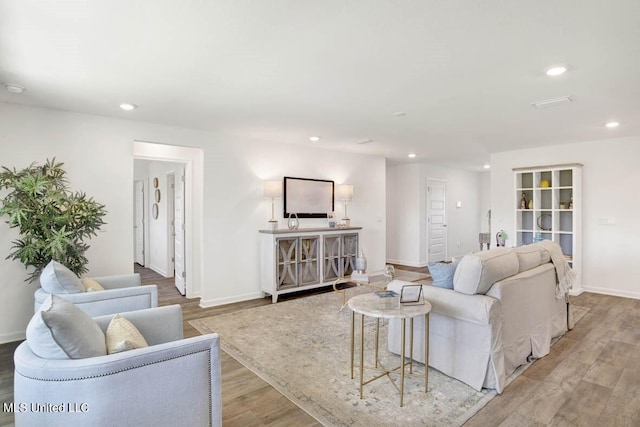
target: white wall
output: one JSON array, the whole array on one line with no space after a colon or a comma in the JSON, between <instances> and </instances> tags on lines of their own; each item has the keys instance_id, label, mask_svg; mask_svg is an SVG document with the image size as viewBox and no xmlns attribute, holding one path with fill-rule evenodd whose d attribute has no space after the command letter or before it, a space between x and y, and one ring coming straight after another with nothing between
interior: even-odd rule
<instances>
[{"instance_id":1,"label":"white wall","mask_svg":"<svg viewBox=\"0 0 640 427\"><path fill-rule=\"evenodd\" d=\"M629 297L640 298L640 269L636 268L640 238L640 198L638 194L637 184L640 180L640 169L637 164L640 157L640 137L626 138L587 142L500 153L491 156L491 168L492 234L503 228L510 237L506 245L514 245L514 206L516 206L512 168L570 163L583 163L583 231L583 262L582 270L583 286L585 290ZM613 218L616 224L610 225L600 224L602 218Z\"/></svg>"},{"instance_id":2,"label":"white wall","mask_svg":"<svg viewBox=\"0 0 640 427\"><path fill-rule=\"evenodd\" d=\"M488 181L484 173L448 168L426 164L404 164L387 166L388 188L387 228L388 232L387 245L387 260L391 262L412 266L424 266L428 263L427 246L427 214L426 209L427 179L446 180L447 237L448 241L447 258L478 250L478 236L482 223L486 224L486 212L482 212L489 204ZM461 209L455 206L459 200L462 204Z\"/></svg>"},{"instance_id":3,"label":"white wall","mask_svg":"<svg viewBox=\"0 0 640 427\"><path fill-rule=\"evenodd\" d=\"M401 165L387 165L387 262L411 266L422 266L420 252L420 243L422 239L420 223L421 207L420 202L421 198L420 189L420 168L418 164L405 164Z\"/></svg>"},{"instance_id":4,"label":"white wall","mask_svg":"<svg viewBox=\"0 0 640 427\"><path fill-rule=\"evenodd\" d=\"M263 197L262 180L292 176L333 179L338 183L354 184L354 199L348 206L353 225L362 226L361 240L371 269L382 269L385 263L385 160L379 157L334 152L322 149L260 141L240 141L231 137L212 133L88 115L0 103L0 161L2 165L24 167L34 161L43 161L54 156L65 163L72 188L85 191L107 207L106 227L90 242L91 248L88 253L90 276L132 272L133 239L132 235L134 162L133 157L133 141L137 140L202 148L204 152L203 202L202 257L204 264L200 278L202 305L210 305L260 296L258 276L258 229L265 227L270 215L270 201ZM20 339L33 310L33 292L36 286L23 283L26 273L21 263L5 260L3 255L0 259L0 274L3 279L3 297L0 301L0 342ZM15 230L9 230L3 219L0 225L0 254L8 254L11 245L10 241L18 237ZM301 227L311 224L310 220L301 220ZM280 200L277 211L283 211Z\"/></svg>"}]
</instances>

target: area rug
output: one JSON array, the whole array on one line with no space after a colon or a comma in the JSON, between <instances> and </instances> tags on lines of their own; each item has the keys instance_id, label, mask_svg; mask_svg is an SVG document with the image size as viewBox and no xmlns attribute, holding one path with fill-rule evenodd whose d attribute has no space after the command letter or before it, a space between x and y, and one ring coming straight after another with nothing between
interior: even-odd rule
<instances>
[{"instance_id":1,"label":"area rug","mask_svg":"<svg viewBox=\"0 0 640 427\"><path fill-rule=\"evenodd\" d=\"M360 400L358 381L350 378L350 330L351 314L349 308L339 311L343 296L330 292L235 312L189 321L201 333L217 332L220 336L222 349L267 382L325 426L365 426L392 425L415 426L460 426L490 401L496 394L494 390L478 391L433 369L429 373L429 393L424 394L424 379L411 377L405 380L404 406L399 408L399 393L386 377L364 386L364 399ZM397 366L399 357L388 352L384 341L380 346L380 356L385 366ZM373 340L369 339L365 355L371 355L371 360L365 360L365 367L373 362ZM573 306L576 323L586 312L586 308ZM372 291L366 288L349 289L349 296ZM373 336L374 321L367 321L367 337ZM527 366L522 366L512 375L509 382L525 370ZM417 364L417 370L423 370L423 364ZM381 337L386 337L386 331L381 329Z\"/></svg>"}]
</instances>

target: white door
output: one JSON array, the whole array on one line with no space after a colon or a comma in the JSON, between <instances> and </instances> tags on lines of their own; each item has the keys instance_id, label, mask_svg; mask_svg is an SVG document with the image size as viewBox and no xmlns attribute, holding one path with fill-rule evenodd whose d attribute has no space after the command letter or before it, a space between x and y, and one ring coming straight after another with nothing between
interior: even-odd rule
<instances>
[{"instance_id":1,"label":"white door","mask_svg":"<svg viewBox=\"0 0 640 427\"><path fill-rule=\"evenodd\" d=\"M174 259L175 281L175 285L181 294L185 296L186 290L185 252L185 203L184 196L185 192L184 171L183 170L175 175L174 210Z\"/></svg>"},{"instance_id":2,"label":"white door","mask_svg":"<svg viewBox=\"0 0 640 427\"><path fill-rule=\"evenodd\" d=\"M175 209L174 205L175 201L175 173L169 173L167 176L167 197L166 195L168 217L167 226L167 277L175 277Z\"/></svg>"},{"instance_id":3,"label":"white door","mask_svg":"<svg viewBox=\"0 0 640 427\"><path fill-rule=\"evenodd\" d=\"M134 181L134 204L135 208L134 217L134 261L143 267L145 263L144 260L144 185L143 181Z\"/></svg>"},{"instance_id":4,"label":"white door","mask_svg":"<svg viewBox=\"0 0 640 427\"><path fill-rule=\"evenodd\" d=\"M446 206L445 202L446 190L446 182L441 180L427 179L427 218L428 226L427 234L428 262L438 262L446 260L447 251Z\"/></svg>"}]
</instances>

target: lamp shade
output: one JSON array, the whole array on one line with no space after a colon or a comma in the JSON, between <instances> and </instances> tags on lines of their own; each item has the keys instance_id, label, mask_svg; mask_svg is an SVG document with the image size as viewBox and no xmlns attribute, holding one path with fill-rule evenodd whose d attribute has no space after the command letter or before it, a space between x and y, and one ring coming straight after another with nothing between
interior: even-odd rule
<instances>
[{"instance_id":1,"label":"lamp shade","mask_svg":"<svg viewBox=\"0 0 640 427\"><path fill-rule=\"evenodd\" d=\"M347 184L341 184L343 185L338 185L336 186L335 195L336 200L347 201L351 201L353 197L353 185Z\"/></svg>"},{"instance_id":2,"label":"lamp shade","mask_svg":"<svg viewBox=\"0 0 640 427\"><path fill-rule=\"evenodd\" d=\"M264 183L264 197L275 199L278 199L282 197L282 180L265 180Z\"/></svg>"}]
</instances>

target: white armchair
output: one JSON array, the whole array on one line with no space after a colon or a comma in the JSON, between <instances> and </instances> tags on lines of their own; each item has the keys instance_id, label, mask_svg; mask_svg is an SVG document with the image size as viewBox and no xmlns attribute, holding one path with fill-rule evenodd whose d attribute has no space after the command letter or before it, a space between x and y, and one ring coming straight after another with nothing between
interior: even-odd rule
<instances>
[{"instance_id":1,"label":"white armchair","mask_svg":"<svg viewBox=\"0 0 640 427\"><path fill-rule=\"evenodd\" d=\"M14 354L15 368L14 384L15 416L16 426L154 426L221 426L221 395L219 341L217 333L184 339L181 308L175 305L120 314L135 325L150 346L118 353L80 359L44 359L34 354L27 340L19 345ZM94 318L104 332L113 315Z\"/></svg>"},{"instance_id":2,"label":"white armchair","mask_svg":"<svg viewBox=\"0 0 640 427\"><path fill-rule=\"evenodd\" d=\"M50 294L54 294L76 305L92 317L157 307L158 302L157 285L141 285L140 274L126 274L91 278L102 286L104 290L86 292L81 281L76 275L61 264L53 261L43 270L40 279L41 287L34 292L34 312L38 311L40 307Z\"/></svg>"}]
</instances>

